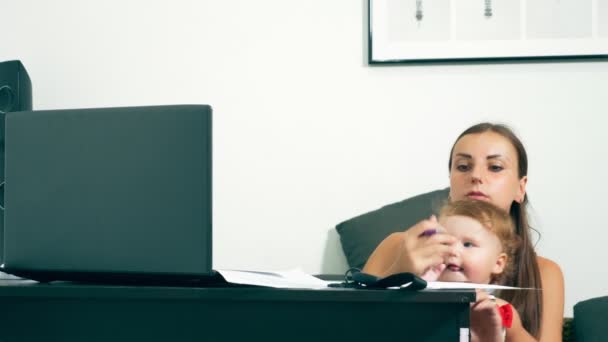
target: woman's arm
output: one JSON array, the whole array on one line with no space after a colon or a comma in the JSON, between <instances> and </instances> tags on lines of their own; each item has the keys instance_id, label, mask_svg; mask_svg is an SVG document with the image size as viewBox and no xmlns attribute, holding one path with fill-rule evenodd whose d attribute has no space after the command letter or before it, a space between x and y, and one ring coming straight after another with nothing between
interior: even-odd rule
<instances>
[{"instance_id":1,"label":"woman's arm","mask_svg":"<svg viewBox=\"0 0 608 342\"><path fill-rule=\"evenodd\" d=\"M433 215L431 218L420 222L404 232L393 233L381 242L369 258L363 270L364 272L381 277L403 272L410 272L419 275L421 275L431 267L443 263L444 258L453 248L451 245L455 242L455 238L447 234L439 233L430 236L426 236L422 234L425 230L435 229L436 230L441 229L435 217Z\"/></svg>"},{"instance_id":2,"label":"woman's arm","mask_svg":"<svg viewBox=\"0 0 608 342\"><path fill-rule=\"evenodd\" d=\"M381 277L384 277L395 273L399 273L398 266L395 262L398 258L403 240L404 232L400 232L396 233L393 233L383 240L376 248L366 263L363 269L363 272Z\"/></svg>"},{"instance_id":3,"label":"woman's arm","mask_svg":"<svg viewBox=\"0 0 608 342\"><path fill-rule=\"evenodd\" d=\"M562 342L563 317L564 311L564 280L562 272L559 266L554 262L548 259L541 257L537 257L542 285L542 298L543 312L540 327L540 336L539 340L534 339L523 327L518 314L514 311L513 327L507 330L507 341L525 342L529 341L548 342Z\"/></svg>"},{"instance_id":4,"label":"woman's arm","mask_svg":"<svg viewBox=\"0 0 608 342\"><path fill-rule=\"evenodd\" d=\"M562 336L564 309L564 279L563 274L559 266L554 262L548 259L539 256L537 258L542 284L543 292L542 296L543 306L543 314L540 327L540 341L551 341L562 342Z\"/></svg>"}]
</instances>

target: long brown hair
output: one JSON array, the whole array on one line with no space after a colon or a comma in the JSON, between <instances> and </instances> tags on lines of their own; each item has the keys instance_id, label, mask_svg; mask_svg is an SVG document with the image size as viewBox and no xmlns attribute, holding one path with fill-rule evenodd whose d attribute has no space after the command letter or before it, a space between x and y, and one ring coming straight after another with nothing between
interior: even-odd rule
<instances>
[{"instance_id":1,"label":"long brown hair","mask_svg":"<svg viewBox=\"0 0 608 342\"><path fill-rule=\"evenodd\" d=\"M521 204L513 201L510 210L510 214L515 224L515 228L521 243L515 254L514 262L515 274L507 281L507 285L528 288L543 289L536 255L530 234L533 228L529 225L527 213L528 197L526 193ZM521 318L524 328L537 339L540 331L540 324L543 310L542 305L542 291L533 291L503 291L500 297L512 304L517 310ZM527 153L521 141L508 126L500 124L480 123L465 130L456 140L450 152L449 163L448 167L451 173L452 155L456 143L465 135L492 132L496 133L509 140L517 152L518 158L518 175L519 179L527 176L528 166Z\"/></svg>"}]
</instances>

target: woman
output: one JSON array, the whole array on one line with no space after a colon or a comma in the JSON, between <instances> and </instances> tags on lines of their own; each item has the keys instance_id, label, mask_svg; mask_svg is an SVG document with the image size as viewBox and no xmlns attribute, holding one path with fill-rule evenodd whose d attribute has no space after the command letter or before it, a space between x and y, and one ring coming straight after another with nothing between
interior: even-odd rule
<instances>
[{"instance_id":1,"label":"woman","mask_svg":"<svg viewBox=\"0 0 608 342\"><path fill-rule=\"evenodd\" d=\"M498 302L509 302L516 308L512 328L507 330L507 341L561 341L564 299L564 282L560 267L553 261L536 255L531 241L526 209L527 161L527 155L522 143L507 126L482 123L471 127L460 135L452 148L449 160L450 184L450 200L470 199L487 201L509 212L516 223L516 232L520 237L522 243L515 256L515 276L506 284L519 287L543 289L540 291L509 291ZM391 234L373 252L364 268L364 272L380 276L403 272L410 272L421 275L433 267L441 264L454 247L455 239L447 234L435 234L430 237L421 234L426 230L438 228L438 221L433 217L417 224L403 232ZM482 291L471 310L471 328L473 340L491 341L501 323L492 298Z\"/></svg>"}]
</instances>

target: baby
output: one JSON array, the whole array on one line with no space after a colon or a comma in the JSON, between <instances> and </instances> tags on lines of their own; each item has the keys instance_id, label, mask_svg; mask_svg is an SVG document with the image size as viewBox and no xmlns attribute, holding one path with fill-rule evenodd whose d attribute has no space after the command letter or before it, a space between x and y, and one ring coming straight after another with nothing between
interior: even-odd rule
<instances>
[{"instance_id":1,"label":"baby","mask_svg":"<svg viewBox=\"0 0 608 342\"><path fill-rule=\"evenodd\" d=\"M485 284L504 284L512 274L512 260L520 239L515 232L515 226L509 214L501 209L487 202L478 200L465 200L447 203L439 213L439 225L443 227L446 233L454 236L457 240L453 252L447 255L442 264L432 268L421 277L427 281L466 282ZM509 303L496 306L502 321L502 327L499 340L504 341L506 334L505 329L511 327L512 317L512 307ZM490 294L489 299L496 304L496 298ZM478 303L484 300L478 298Z\"/></svg>"},{"instance_id":2,"label":"baby","mask_svg":"<svg viewBox=\"0 0 608 342\"><path fill-rule=\"evenodd\" d=\"M439 214L439 223L444 229L446 233L454 236L457 240L454 251L445 257L444 263L433 268L424 274L423 278L428 281L467 282L486 284L503 284L511 276L513 255L519 243L519 238L515 232L513 221L508 213L485 201L473 200L464 200L447 203L441 210Z\"/></svg>"}]
</instances>

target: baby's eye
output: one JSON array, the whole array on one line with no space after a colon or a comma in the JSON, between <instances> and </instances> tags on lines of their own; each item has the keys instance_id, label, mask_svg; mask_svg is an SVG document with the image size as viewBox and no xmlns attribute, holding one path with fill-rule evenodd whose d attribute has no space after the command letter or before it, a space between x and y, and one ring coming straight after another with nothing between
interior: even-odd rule
<instances>
[{"instance_id":1,"label":"baby's eye","mask_svg":"<svg viewBox=\"0 0 608 342\"><path fill-rule=\"evenodd\" d=\"M465 248L469 248L474 247L474 244L471 242L464 242L463 245Z\"/></svg>"}]
</instances>

